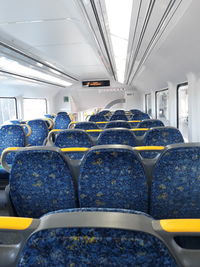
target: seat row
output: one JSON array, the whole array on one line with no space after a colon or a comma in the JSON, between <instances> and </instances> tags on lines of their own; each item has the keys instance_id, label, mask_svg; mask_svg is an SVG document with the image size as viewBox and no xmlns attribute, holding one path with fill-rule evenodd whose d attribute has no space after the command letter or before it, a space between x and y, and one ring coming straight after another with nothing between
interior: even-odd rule
<instances>
[{"instance_id":1,"label":"seat row","mask_svg":"<svg viewBox=\"0 0 200 267\"><path fill-rule=\"evenodd\" d=\"M102 266L100 267L114 266L118 267L125 266L131 266L160 267L158 266L171 267L179 266L186 267L195 267L199 266L200 258L200 246L193 247L190 241L192 237L198 239L200 235L200 231L198 226L199 220L159 220L154 220L150 217L130 210L106 209L89 208L85 209L62 210L58 212L48 214L39 219L7 217L0 217L1 252L0 261L0 267L6 267L49 266L53 267L62 266Z\"/></svg>"},{"instance_id":2,"label":"seat row","mask_svg":"<svg viewBox=\"0 0 200 267\"><path fill-rule=\"evenodd\" d=\"M139 121L141 120L127 121L120 120L105 122L90 122L92 121L84 122L71 122L69 126L69 128L82 129L86 130L93 129L97 129L106 128L104 129L111 128L119 128L119 127L131 129L132 128L146 128L159 127L164 126L163 122L159 120L155 119L145 119L147 120Z\"/></svg>"},{"instance_id":3,"label":"seat row","mask_svg":"<svg viewBox=\"0 0 200 267\"><path fill-rule=\"evenodd\" d=\"M49 133L47 144L53 146L64 148L89 148L95 145L104 145L117 144L128 145L133 147L138 146L165 146L170 144L181 143L185 142L179 130L173 127L155 127L157 128L147 129L140 128L129 130L131 129L117 128L113 129L97 130L85 130L87 131L77 129L69 130L54 130ZM70 158L75 159L81 159L87 149L85 151L76 149L75 151L68 152ZM153 157L158 154L146 152L142 156L149 157ZM94 138L95 135L98 138Z\"/></svg>"},{"instance_id":4,"label":"seat row","mask_svg":"<svg viewBox=\"0 0 200 267\"><path fill-rule=\"evenodd\" d=\"M13 150L7 150L3 152L2 162L3 166L10 172L9 186L4 193L11 202L17 215L24 217L32 217L37 218L48 212L63 209L82 207L113 208L131 209L148 213L156 219L179 218L200 218L200 143L189 143L187 144L179 144L168 146L161 154L157 160L142 160L138 151L128 146L119 145L101 146L97 146L90 149L81 162L80 166L75 165L69 159L60 149L47 147L35 147L16 149L15 151L16 155L11 169L6 163L6 157L9 152L13 152Z\"/></svg>"}]
</instances>

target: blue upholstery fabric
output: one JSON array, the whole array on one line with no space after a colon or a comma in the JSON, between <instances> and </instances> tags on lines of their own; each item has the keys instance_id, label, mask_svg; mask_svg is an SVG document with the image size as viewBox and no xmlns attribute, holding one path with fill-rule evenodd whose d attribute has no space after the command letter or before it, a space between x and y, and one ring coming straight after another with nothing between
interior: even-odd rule
<instances>
[{"instance_id":1,"label":"blue upholstery fabric","mask_svg":"<svg viewBox=\"0 0 200 267\"><path fill-rule=\"evenodd\" d=\"M141 120L150 119L149 115L145 113L137 113L133 115L131 119L132 120Z\"/></svg>"},{"instance_id":2,"label":"blue upholstery fabric","mask_svg":"<svg viewBox=\"0 0 200 267\"><path fill-rule=\"evenodd\" d=\"M153 172L151 204L151 215L157 219L166 218L200 218L200 151L200 147L185 147L182 145L176 149L176 147L169 149L161 155L160 159L157 162Z\"/></svg>"},{"instance_id":3,"label":"blue upholstery fabric","mask_svg":"<svg viewBox=\"0 0 200 267\"><path fill-rule=\"evenodd\" d=\"M163 122L159 120L155 119L148 119L150 120L146 119L148 120L143 120L143 121L139 123L137 127L140 128L147 128L160 127L164 126Z\"/></svg>"},{"instance_id":4,"label":"blue upholstery fabric","mask_svg":"<svg viewBox=\"0 0 200 267\"><path fill-rule=\"evenodd\" d=\"M81 207L101 207L118 208L133 209L146 212L147 210L147 189L146 178L144 173L144 169L142 165L134 151L127 149L115 148L111 146L108 148L97 148L88 152L82 161L80 169L79 186L79 198Z\"/></svg>"},{"instance_id":5,"label":"blue upholstery fabric","mask_svg":"<svg viewBox=\"0 0 200 267\"><path fill-rule=\"evenodd\" d=\"M47 118L54 119L55 116L54 116L50 114L45 114L44 116Z\"/></svg>"},{"instance_id":6,"label":"blue upholstery fabric","mask_svg":"<svg viewBox=\"0 0 200 267\"><path fill-rule=\"evenodd\" d=\"M84 267L88 266L95 267L97 266L102 267L116 266L115 267L141 266L148 267L173 267L178 266L166 247L159 239L147 233L117 229L101 228L58 228L56 229L48 229L34 233L28 240L20 256L18 267L36 266L49 267L62 267L67 266L76 267ZM135 212L127 211L127 213L133 213ZM111 209L106 211L116 211ZM123 209L123 211L119 210L119 212L125 212Z\"/></svg>"},{"instance_id":7,"label":"blue upholstery fabric","mask_svg":"<svg viewBox=\"0 0 200 267\"><path fill-rule=\"evenodd\" d=\"M108 122L105 127L106 128L124 128L131 129L131 125L126 121L110 121L112 122Z\"/></svg>"},{"instance_id":8,"label":"blue upholstery fabric","mask_svg":"<svg viewBox=\"0 0 200 267\"><path fill-rule=\"evenodd\" d=\"M69 124L70 124L71 121L69 115L65 112L59 112L56 117L55 120L54 129L67 129Z\"/></svg>"},{"instance_id":9,"label":"blue upholstery fabric","mask_svg":"<svg viewBox=\"0 0 200 267\"><path fill-rule=\"evenodd\" d=\"M116 110L114 113L114 115L125 115L125 111L123 110Z\"/></svg>"},{"instance_id":10,"label":"blue upholstery fabric","mask_svg":"<svg viewBox=\"0 0 200 267\"><path fill-rule=\"evenodd\" d=\"M10 120L9 123L12 124L20 124L21 122L21 120Z\"/></svg>"},{"instance_id":11,"label":"blue upholstery fabric","mask_svg":"<svg viewBox=\"0 0 200 267\"><path fill-rule=\"evenodd\" d=\"M60 209L73 208L75 207L75 200L74 187L71 173L69 167L64 158L59 152L47 150L30 150L18 152L13 163L10 176L10 197L18 215L24 217L39 217L47 212Z\"/></svg>"},{"instance_id":12,"label":"blue upholstery fabric","mask_svg":"<svg viewBox=\"0 0 200 267\"><path fill-rule=\"evenodd\" d=\"M61 148L74 147L89 147L93 146L93 143L89 135L85 132L82 130L76 129L74 130L68 130L60 132L56 137L54 145ZM71 159L81 159L85 153L85 152L70 152L66 153Z\"/></svg>"},{"instance_id":13,"label":"blue upholstery fabric","mask_svg":"<svg viewBox=\"0 0 200 267\"><path fill-rule=\"evenodd\" d=\"M65 147L90 147L94 144L93 143L90 137L87 133L82 130L76 129L72 130L68 130L60 132L57 134L54 145L58 147L64 148Z\"/></svg>"},{"instance_id":14,"label":"blue upholstery fabric","mask_svg":"<svg viewBox=\"0 0 200 267\"><path fill-rule=\"evenodd\" d=\"M133 130L134 135L137 136L142 136L148 131L144 130L140 131L142 130L136 130L136 128L134 132Z\"/></svg>"},{"instance_id":15,"label":"blue upholstery fabric","mask_svg":"<svg viewBox=\"0 0 200 267\"><path fill-rule=\"evenodd\" d=\"M151 129L145 134L143 142L145 146L165 146L171 144L179 143L183 143L184 141L184 140L181 133L178 129L171 127L157 127L159 128L155 128Z\"/></svg>"},{"instance_id":16,"label":"blue upholstery fabric","mask_svg":"<svg viewBox=\"0 0 200 267\"><path fill-rule=\"evenodd\" d=\"M110 117L110 121L121 120L128 121L128 119L126 115L124 114L114 114Z\"/></svg>"},{"instance_id":17,"label":"blue upholstery fabric","mask_svg":"<svg viewBox=\"0 0 200 267\"><path fill-rule=\"evenodd\" d=\"M0 156L5 148L12 147L22 147L26 146L27 142L26 141L26 135L21 125L16 125L12 124L14 125L4 125L0 127ZM6 159L7 163L11 164L15 156L15 153L9 153Z\"/></svg>"},{"instance_id":18,"label":"blue upholstery fabric","mask_svg":"<svg viewBox=\"0 0 200 267\"><path fill-rule=\"evenodd\" d=\"M80 122L74 125L76 126L73 128L78 129L88 130L91 129L100 129L96 123L94 122Z\"/></svg>"},{"instance_id":19,"label":"blue upholstery fabric","mask_svg":"<svg viewBox=\"0 0 200 267\"><path fill-rule=\"evenodd\" d=\"M28 138L28 143L32 146L39 146L43 145L44 142L48 135L48 129L47 122L43 120L39 119L35 120L32 120L28 121L28 125L30 126L32 131L30 136Z\"/></svg>"},{"instance_id":20,"label":"blue upholstery fabric","mask_svg":"<svg viewBox=\"0 0 200 267\"><path fill-rule=\"evenodd\" d=\"M132 114L143 113L143 112L137 109L131 109L130 111Z\"/></svg>"},{"instance_id":21,"label":"blue upholstery fabric","mask_svg":"<svg viewBox=\"0 0 200 267\"><path fill-rule=\"evenodd\" d=\"M106 117L104 115L98 114L94 114L96 115L91 115L89 119L89 121L96 122L98 122L107 121Z\"/></svg>"},{"instance_id":22,"label":"blue upholstery fabric","mask_svg":"<svg viewBox=\"0 0 200 267\"><path fill-rule=\"evenodd\" d=\"M136 146L137 142L135 137L132 133L132 132L127 129L107 129L109 130L104 130L99 136L97 140L97 145L115 144L119 144L132 146Z\"/></svg>"},{"instance_id":23,"label":"blue upholstery fabric","mask_svg":"<svg viewBox=\"0 0 200 267\"><path fill-rule=\"evenodd\" d=\"M109 114L111 112L108 110L103 110L98 113L100 115L104 115L105 116Z\"/></svg>"}]
</instances>

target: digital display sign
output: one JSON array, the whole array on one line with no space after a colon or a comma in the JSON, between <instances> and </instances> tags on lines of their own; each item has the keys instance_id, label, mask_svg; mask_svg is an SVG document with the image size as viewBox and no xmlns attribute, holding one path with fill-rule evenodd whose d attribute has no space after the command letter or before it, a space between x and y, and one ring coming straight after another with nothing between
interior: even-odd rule
<instances>
[{"instance_id":1,"label":"digital display sign","mask_svg":"<svg viewBox=\"0 0 200 267\"><path fill-rule=\"evenodd\" d=\"M83 81L82 84L83 87L101 87L110 86L110 81L108 80L101 80L97 81Z\"/></svg>"}]
</instances>

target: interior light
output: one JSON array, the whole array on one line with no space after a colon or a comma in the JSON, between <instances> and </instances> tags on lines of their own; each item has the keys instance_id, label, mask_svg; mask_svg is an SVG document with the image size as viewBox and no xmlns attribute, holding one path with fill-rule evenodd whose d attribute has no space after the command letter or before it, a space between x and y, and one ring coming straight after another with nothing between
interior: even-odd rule
<instances>
[{"instance_id":1,"label":"interior light","mask_svg":"<svg viewBox=\"0 0 200 267\"><path fill-rule=\"evenodd\" d=\"M35 64L40 67L43 67L43 64L38 62Z\"/></svg>"},{"instance_id":2,"label":"interior light","mask_svg":"<svg viewBox=\"0 0 200 267\"><path fill-rule=\"evenodd\" d=\"M105 0L106 7L110 33L113 49L117 71L118 81L120 82L124 82L124 78L125 68L127 53L129 35L131 16L132 6L133 0Z\"/></svg>"},{"instance_id":3,"label":"interior light","mask_svg":"<svg viewBox=\"0 0 200 267\"><path fill-rule=\"evenodd\" d=\"M49 74L45 73L42 72L31 68L23 65L15 61L4 57L0 57L0 69L2 69L6 71L19 74L25 76L33 77L34 78L53 83L55 83L62 86L68 86L72 85L72 83L61 79L53 76Z\"/></svg>"}]
</instances>

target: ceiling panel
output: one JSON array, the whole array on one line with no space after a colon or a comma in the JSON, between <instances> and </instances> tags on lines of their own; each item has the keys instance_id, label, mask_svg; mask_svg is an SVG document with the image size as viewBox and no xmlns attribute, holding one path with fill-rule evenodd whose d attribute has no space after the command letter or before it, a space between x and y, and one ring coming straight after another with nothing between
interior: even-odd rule
<instances>
[{"instance_id":1,"label":"ceiling panel","mask_svg":"<svg viewBox=\"0 0 200 267\"><path fill-rule=\"evenodd\" d=\"M9 41L17 45L23 45L23 50L39 56L43 61L47 61L61 67L65 72L81 79L87 79L95 77L99 77L103 78L109 76L108 72L103 62L101 54L96 44L89 27L76 0L19 0L15 1L11 0L0 0L1 7L0 20L0 36L6 35Z\"/></svg>"},{"instance_id":2,"label":"ceiling panel","mask_svg":"<svg viewBox=\"0 0 200 267\"><path fill-rule=\"evenodd\" d=\"M0 23L20 21L42 20L45 19L55 19L68 17L72 17L76 18L78 16L78 12L76 8L73 0L67 0L67 2L64 0L19 0L15 1L11 0L0 0L1 11L0 14Z\"/></svg>"},{"instance_id":3,"label":"ceiling panel","mask_svg":"<svg viewBox=\"0 0 200 267\"><path fill-rule=\"evenodd\" d=\"M82 43L86 42L85 38L81 34L75 23L71 21L65 20L63 21L50 21L33 23L19 24L14 24L0 25L0 29L1 29L10 35L17 39L22 40L34 47L37 46L51 46L56 44L77 43Z\"/></svg>"}]
</instances>

